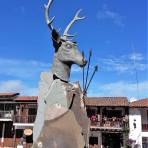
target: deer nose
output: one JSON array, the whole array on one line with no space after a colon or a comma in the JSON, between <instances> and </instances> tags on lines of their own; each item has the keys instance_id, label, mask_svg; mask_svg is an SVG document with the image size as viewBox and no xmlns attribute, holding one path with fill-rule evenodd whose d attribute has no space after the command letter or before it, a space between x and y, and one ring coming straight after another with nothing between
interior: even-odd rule
<instances>
[{"instance_id":1,"label":"deer nose","mask_svg":"<svg viewBox=\"0 0 148 148\"><path fill-rule=\"evenodd\" d=\"M84 58L83 62L83 66L84 66L88 63L87 62Z\"/></svg>"}]
</instances>

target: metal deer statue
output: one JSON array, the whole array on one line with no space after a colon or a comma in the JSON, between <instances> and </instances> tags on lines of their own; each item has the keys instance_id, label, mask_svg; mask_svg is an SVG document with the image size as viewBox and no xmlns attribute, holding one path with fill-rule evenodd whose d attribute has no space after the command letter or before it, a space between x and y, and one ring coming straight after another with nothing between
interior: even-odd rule
<instances>
[{"instance_id":1,"label":"metal deer statue","mask_svg":"<svg viewBox=\"0 0 148 148\"><path fill-rule=\"evenodd\" d=\"M53 45L55 49L54 62L53 61L52 71L56 76L62 80L67 81L68 81L70 74L71 66L72 64L76 64L80 66L84 66L86 63L86 62L83 58L82 54L79 51L77 47L77 44L68 39L69 37L73 37L73 35L69 35L68 32L69 30L75 22L76 21L84 19L86 17L79 17L79 14L81 10L78 11L73 19L69 24L65 30L63 34L63 36L60 36L58 32L53 28L52 23L55 17L54 17L50 20L48 16L49 9L51 5L52 1L53 0L50 0L46 6L45 4L45 14L46 22L49 28L52 32L52 37Z\"/></svg>"},{"instance_id":2,"label":"metal deer statue","mask_svg":"<svg viewBox=\"0 0 148 148\"><path fill-rule=\"evenodd\" d=\"M78 11L63 33L63 36L60 36L59 32L52 26L55 17L49 19L49 10L53 1L49 0L47 5L45 5L45 16L46 22L50 30L54 48L55 48L54 59L51 71L49 72L41 72L41 79L39 83L39 93L37 117L36 118L33 130L33 148L82 148L87 147L88 143L88 138L89 120L88 120L82 99L83 99L83 94L80 87L79 83L70 84L69 81L71 67L74 63L81 67L85 66L87 62L86 61L81 53L77 47L77 44L70 39L68 39L74 37L73 35L69 35L68 32L69 30L76 21L84 19L86 17L79 17L81 10Z\"/></svg>"}]
</instances>

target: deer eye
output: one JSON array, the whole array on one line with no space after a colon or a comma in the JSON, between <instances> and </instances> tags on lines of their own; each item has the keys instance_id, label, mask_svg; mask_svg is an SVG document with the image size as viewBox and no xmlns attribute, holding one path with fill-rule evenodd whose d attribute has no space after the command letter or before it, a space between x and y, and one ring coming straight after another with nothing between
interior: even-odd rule
<instances>
[{"instance_id":1,"label":"deer eye","mask_svg":"<svg viewBox=\"0 0 148 148\"><path fill-rule=\"evenodd\" d=\"M71 47L72 49L72 45L70 44L66 44L66 47L70 49Z\"/></svg>"}]
</instances>

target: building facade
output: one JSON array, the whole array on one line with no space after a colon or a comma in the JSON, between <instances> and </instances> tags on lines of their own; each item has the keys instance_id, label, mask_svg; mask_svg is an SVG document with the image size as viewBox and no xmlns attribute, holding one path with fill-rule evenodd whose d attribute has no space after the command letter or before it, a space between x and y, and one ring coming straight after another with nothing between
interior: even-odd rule
<instances>
[{"instance_id":1,"label":"building facade","mask_svg":"<svg viewBox=\"0 0 148 148\"><path fill-rule=\"evenodd\" d=\"M126 97L85 97L85 103L88 117L90 121L89 146L91 148L124 148L129 147L134 148L138 147L139 148L148 148L148 98L139 100L129 103ZM19 93L0 93L0 147L16 147L20 143L26 148L31 148L33 141L33 135L32 131L34 124L35 119L37 112L37 102L38 96L20 96Z\"/></svg>"},{"instance_id":2,"label":"building facade","mask_svg":"<svg viewBox=\"0 0 148 148\"><path fill-rule=\"evenodd\" d=\"M87 98L86 101L86 105L88 116L89 117L91 122L90 131L90 147L105 148L119 148L123 147L126 148L128 140L129 123L128 120L129 110L128 105L128 101L126 97L99 97L95 98Z\"/></svg>"},{"instance_id":3,"label":"building facade","mask_svg":"<svg viewBox=\"0 0 148 148\"><path fill-rule=\"evenodd\" d=\"M148 98L144 99L143 99L136 101L130 103L129 116L129 120L130 130L129 137L131 144L132 147L147 148L148 148Z\"/></svg>"},{"instance_id":4,"label":"building facade","mask_svg":"<svg viewBox=\"0 0 148 148\"><path fill-rule=\"evenodd\" d=\"M36 115L37 111L37 97L35 96L32 97L28 96L19 96L19 93L0 93L0 147L15 147L20 143L24 145L24 147L31 147L33 141L32 138L32 131Z\"/></svg>"}]
</instances>

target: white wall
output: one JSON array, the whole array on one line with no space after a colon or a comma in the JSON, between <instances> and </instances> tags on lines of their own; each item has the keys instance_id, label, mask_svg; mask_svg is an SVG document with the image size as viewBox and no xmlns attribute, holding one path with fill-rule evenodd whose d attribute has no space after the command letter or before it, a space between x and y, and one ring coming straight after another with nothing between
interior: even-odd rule
<instances>
[{"instance_id":1,"label":"white wall","mask_svg":"<svg viewBox=\"0 0 148 148\"><path fill-rule=\"evenodd\" d=\"M148 137L148 132L142 132L142 137Z\"/></svg>"},{"instance_id":2,"label":"white wall","mask_svg":"<svg viewBox=\"0 0 148 148\"><path fill-rule=\"evenodd\" d=\"M130 127L129 139L135 140L136 142L136 144L139 144L142 148L142 135L141 130L142 132L141 119L141 113L139 109L137 108L130 108L129 111L129 129ZM135 129L133 124L134 122L134 121L135 119L136 127Z\"/></svg>"}]
</instances>

